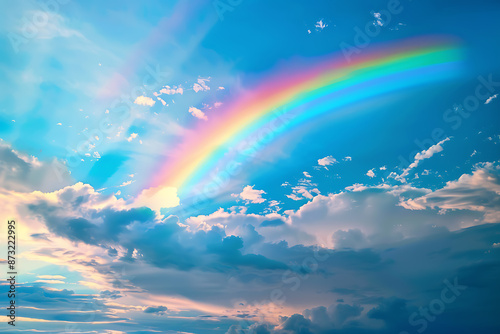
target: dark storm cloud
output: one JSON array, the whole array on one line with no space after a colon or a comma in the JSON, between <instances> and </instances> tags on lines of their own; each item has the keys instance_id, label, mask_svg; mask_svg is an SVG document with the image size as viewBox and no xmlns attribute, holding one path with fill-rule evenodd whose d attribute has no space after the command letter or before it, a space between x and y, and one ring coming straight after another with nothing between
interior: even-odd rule
<instances>
[{"instance_id":1,"label":"dark storm cloud","mask_svg":"<svg viewBox=\"0 0 500 334\"><path fill-rule=\"evenodd\" d=\"M188 270L198 267L208 270L224 271L228 269L242 266L265 270L270 269L287 269L286 264L255 254L244 254L242 250L244 245L242 238L237 236L226 236L225 231L217 226L207 231L200 230L193 234L177 224L178 220L174 215L161 221L157 220L154 211L148 208L134 208L126 210L117 210L109 208L93 211L85 217L68 217L58 208L44 201L28 205L29 211L41 217L51 232L73 241L105 247L113 254L114 245L119 245L129 250L121 259L125 261L135 261L132 251L137 250L144 261L159 267L173 267L183 270ZM72 205L77 200L80 204L86 201L85 196L78 196L71 189L61 193L60 197ZM247 236L250 244L262 241L262 237L253 229L249 227ZM133 224L145 225L139 227Z\"/></svg>"},{"instance_id":2,"label":"dark storm cloud","mask_svg":"<svg viewBox=\"0 0 500 334\"><path fill-rule=\"evenodd\" d=\"M9 146L0 142L0 183L4 189L26 192L37 190L44 191L52 191L68 185L73 182L65 166L56 160L48 162L43 162L39 161L33 157L26 156L14 150Z\"/></svg>"},{"instance_id":3,"label":"dark storm cloud","mask_svg":"<svg viewBox=\"0 0 500 334\"><path fill-rule=\"evenodd\" d=\"M166 313L165 312L169 309L167 307L163 306L160 306L156 307L147 307L144 311L144 313L155 314L161 315Z\"/></svg>"}]
</instances>

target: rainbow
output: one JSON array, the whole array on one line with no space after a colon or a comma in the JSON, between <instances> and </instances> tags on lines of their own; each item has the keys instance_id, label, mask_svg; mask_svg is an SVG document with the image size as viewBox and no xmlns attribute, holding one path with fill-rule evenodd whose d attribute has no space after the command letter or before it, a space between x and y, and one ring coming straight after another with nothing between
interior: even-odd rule
<instances>
[{"instance_id":1,"label":"rainbow","mask_svg":"<svg viewBox=\"0 0 500 334\"><path fill-rule=\"evenodd\" d=\"M181 199L196 187L198 193L214 172L224 168L223 161L228 161L228 157L240 164L252 156L241 151L256 152L270 143L269 139L303 124L307 121L362 101L389 93L450 79L456 75L458 71L462 53L458 45L447 38L423 38L400 41L394 45L379 47L371 51L365 50L353 61L349 63L339 54L317 61L313 65L305 64L291 68L278 70L266 76L265 80L254 88L240 93L233 99L209 115L209 121L198 120L195 126L163 163L153 182L152 187L165 186L177 187ZM248 138L267 126L272 130L266 140L256 140L248 143ZM241 153L235 158L235 150Z\"/></svg>"}]
</instances>

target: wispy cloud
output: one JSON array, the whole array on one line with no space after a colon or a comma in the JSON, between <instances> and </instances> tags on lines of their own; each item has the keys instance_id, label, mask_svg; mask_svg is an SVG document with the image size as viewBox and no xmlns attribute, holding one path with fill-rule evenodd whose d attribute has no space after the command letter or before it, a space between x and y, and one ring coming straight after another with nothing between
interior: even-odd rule
<instances>
[{"instance_id":1,"label":"wispy cloud","mask_svg":"<svg viewBox=\"0 0 500 334\"><path fill-rule=\"evenodd\" d=\"M488 104L492 102L492 100L496 99L498 96L498 94L494 94L496 95L491 96L486 100L484 104Z\"/></svg>"},{"instance_id":2,"label":"wispy cloud","mask_svg":"<svg viewBox=\"0 0 500 334\"><path fill-rule=\"evenodd\" d=\"M437 153L443 151L442 144L450 140L449 136L438 143L433 145L426 150L423 150L415 155L414 160L403 172L401 175L394 177L398 180L402 182L406 182L406 178L409 174L411 170L419 166L420 162L426 159L430 158Z\"/></svg>"}]
</instances>

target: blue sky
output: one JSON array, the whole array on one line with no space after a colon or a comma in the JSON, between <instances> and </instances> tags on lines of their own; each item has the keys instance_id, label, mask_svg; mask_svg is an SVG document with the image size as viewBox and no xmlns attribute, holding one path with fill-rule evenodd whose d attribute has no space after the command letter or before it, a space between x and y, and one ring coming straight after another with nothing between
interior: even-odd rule
<instances>
[{"instance_id":1,"label":"blue sky","mask_svg":"<svg viewBox=\"0 0 500 334\"><path fill-rule=\"evenodd\" d=\"M0 4L0 205L2 220L17 219L19 228L19 318L15 328L2 323L0 332L11 333L39 330L45 333L311 333L497 333L500 325L494 312L499 295L497 284L500 240L500 148L499 113L500 70L499 25L500 4L494 0L464 1L277 1L221 0L122 2L41 0ZM199 204L168 183L157 187L151 181L161 176L179 144L217 116L232 101L269 81L269 73L299 71L302 65L339 56L342 64L417 38L450 40L460 49L462 59L449 79L418 86L400 89L339 108L273 136L272 140L239 166L239 173ZM357 45L359 30L376 29L352 60L344 54L343 45Z\"/></svg>"}]
</instances>

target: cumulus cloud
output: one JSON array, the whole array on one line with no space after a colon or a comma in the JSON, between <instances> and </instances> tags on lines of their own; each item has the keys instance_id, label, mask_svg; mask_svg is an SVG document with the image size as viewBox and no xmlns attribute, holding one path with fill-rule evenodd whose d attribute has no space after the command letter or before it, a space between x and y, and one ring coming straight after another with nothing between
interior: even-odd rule
<instances>
[{"instance_id":1,"label":"cumulus cloud","mask_svg":"<svg viewBox=\"0 0 500 334\"><path fill-rule=\"evenodd\" d=\"M337 163L337 160L331 156L327 156L318 160L318 165L321 166L326 167L324 168L328 170L327 166L333 165L333 164Z\"/></svg>"},{"instance_id":2,"label":"cumulus cloud","mask_svg":"<svg viewBox=\"0 0 500 334\"><path fill-rule=\"evenodd\" d=\"M376 176L372 168L371 170L370 170L365 174L371 178L375 177Z\"/></svg>"},{"instance_id":3,"label":"cumulus cloud","mask_svg":"<svg viewBox=\"0 0 500 334\"><path fill-rule=\"evenodd\" d=\"M395 187L386 185L371 187L359 185L348 189L352 191L338 194L318 195L295 211L284 211L289 215L286 219L289 227L315 236L315 243L328 245L330 247L341 244L340 240L345 240L343 247L367 247L374 244L383 243L431 233L433 228L442 227L452 230L456 230L464 227L476 225L477 214L473 213L461 215L461 222L454 218L454 215L437 215L433 212L423 210L419 211L409 210L401 206L400 202L406 198L416 198L427 195L431 190L415 188L408 186ZM265 235L264 231L258 231Z\"/></svg>"},{"instance_id":4,"label":"cumulus cloud","mask_svg":"<svg viewBox=\"0 0 500 334\"><path fill-rule=\"evenodd\" d=\"M479 328L488 329L494 322L491 309L500 293L494 286L497 260L483 262L485 257L480 252L491 249L489 242L494 238L485 236L494 231L498 231L500 225L482 226L452 233L443 231L434 235L430 239L426 237L411 239L404 243L393 244L394 248L383 247L355 251L351 250L333 251L317 262L317 266L302 279L300 275L290 277L298 279L288 281L291 287L298 282L300 288L295 291L285 290L286 284L281 286L286 295L288 301L304 301L312 290L317 292L324 283L334 280L334 284L327 284L330 288L323 304L328 306L317 306L289 315L281 316L278 323L267 323L266 329L272 334L297 333L322 334L334 333L345 334L365 333L372 334L414 332L426 325L426 332L434 334L441 333L444 326L459 326L465 332ZM440 319L434 322L425 319L425 314L420 311L438 299L442 300L443 293L453 297L453 304L445 303L446 313L433 312L433 319ZM389 287L378 282L389 272L399 278ZM281 255L281 245L272 245L269 250ZM478 299L483 302L476 304L479 309L469 307L471 302ZM448 261L456 256L460 256L464 261ZM238 333L248 333L244 329L232 328ZM485 322L478 325L476 317L480 317ZM472 317L459 317L463 312ZM332 300L337 300L335 304L330 304ZM324 281L318 278L324 275ZM500 250L494 249L496 255ZM414 321L409 321L410 315Z\"/></svg>"},{"instance_id":5,"label":"cumulus cloud","mask_svg":"<svg viewBox=\"0 0 500 334\"><path fill-rule=\"evenodd\" d=\"M199 230L191 231L186 225L178 224L178 217L172 216L162 219L149 207L129 207L124 202L111 198L106 198L94 192L91 187L83 185L72 186L49 195L41 195L24 204L31 214L43 222L52 234L75 242L107 249L121 249L121 260L134 262L140 259L152 265L162 268L176 268L180 270L201 269L210 271L221 265L235 268L242 266L264 269L285 269L286 265L260 255L243 253L243 239L236 236L228 236L222 227L214 226ZM153 193L153 197L157 196L163 199L161 188L159 193Z\"/></svg>"},{"instance_id":6,"label":"cumulus cloud","mask_svg":"<svg viewBox=\"0 0 500 334\"><path fill-rule=\"evenodd\" d=\"M203 309L205 313L196 313L198 323L208 309L224 332L236 318L258 319L260 310L265 309L270 292L279 287L286 297L286 303L271 320L281 317L279 322L250 325L255 332L276 334L303 333L324 334L333 332L378 334L411 329L407 319L413 311L439 297L443 281L457 275L460 283L475 288L470 297L465 293L444 314L465 330L493 326L490 319L499 296L495 280L498 276L499 224L475 226L484 214L485 221L494 223L495 213L499 211L499 163L481 163L473 172L432 191L407 185L395 186L387 185L369 186L356 184L337 194L321 195L309 178L302 178L292 194L310 200L296 210L288 210L284 213L256 214L219 210L210 214L181 220L176 216L161 217L157 211L170 201L174 206L179 204L175 189L157 188L141 193L136 200L126 201L96 192L91 186L80 183L49 193L40 191L24 193L4 189L0 194L2 205L23 214L23 223L29 230L25 246L34 247L25 252L26 257L82 273L82 285L96 290L96 294L77 294L70 290L24 286L20 293L27 308L24 316L52 321L78 321L92 310L98 310L93 326L101 322L120 321L139 331L145 324L159 331L165 331L173 324L143 321L139 325L130 323L130 311L147 319L178 309L186 310ZM250 203L262 203L264 191L247 185L237 197ZM63 284L66 276L54 274L33 278L37 284ZM429 326L428 333L438 333L442 326ZM84 312L62 312L75 310L75 305L85 305ZM127 280L119 276L120 268L127 268ZM32 169L37 163L26 157L27 162ZM391 284L381 284L392 277L398 278ZM428 208L444 210L440 216ZM40 226L34 228L30 220L38 220ZM270 206L279 205L277 201L269 201ZM468 211L458 216L456 210ZM465 311L471 317L460 317ZM233 318L231 323L221 316ZM317 248L318 244L332 249Z\"/></svg>"},{"instance_id":7,"label":"cumulus cloud","mask_svg":"<svg viewBox=\"0 0 500 334\"><path fill-rule=\"evenodd\" d=\"M195 117L199 119L203 119L203 120L207 121L208 119L205 113L199 109L194 107L190 107L188 111Z\"/></svg>"},{"instance_id":8,"label":"cumulus cloud","mask_svg":"<svg viewBox=\"0 0 500 334\"><path fill-rule=\"evenodd\" d=\"M267 193L266 192L262 190L258 190L253 188L254 186L247 185L240 194L232 194L233 197L237 197L243 200L248 204L249 203L257 204L266 201L262 196L262 195Z\"/></svg>"},{"instance_id":9,"label":"cumulus cloud","mask_svg":"<svg viewBox=\"0 0 500 334\"><path fill-rule=\"evenodd\" d=\"M333 233L333 241L334 247L339 249L346 248L359 249L367 246L368 244L366 237L359 229L350 229L346 231L342 230L339 230Z\"/></svg>"},{"instance_id":10,"label":"cumulus cloud","mask_svg":"<svg viewBox=\"0 0 500 334\"><path fill-rule=\"evenodd\" d=\"M150 106L150 107L154 106L155 102L152 98L144 96L139 96L135 99L134 103L140 105L146 106Z\"/></svg>"},{"instance_id":11,"label":"cumulus cloud","mask_svg":"<svg viewBox=\"0 0 500 334\"><path fill-rule=\"evenodd\" d=\"M296 211L289 212L286 216L275 214L264 215L228 213L223 211L181 222L174 216L161 219L149 208L128 208L123 201L94 192L90 186L81 184L48 194L38 194L23 198L23 204L48 227L51 238L63 238L78 244L78 248L40 249L26 254L32 258L49 258L59 263L79 263L95 276L115 271L118 263L134 275L124 293L134 290L135 298L126 297L128 302L142 300L145 296L143 289L153 294L153 302L144 299L145 305L119 305L112 303L98 307L105 320L111 307L142 312L151 307L149 316L171 310L176 304L167 295L183 296L202 303L189 307L203 307L203 303L217 296L217 302L228 308L236 300L242 303L240 314L256 315L267 305L257 304L269 297L269 293L278 286L287 297L280 323L259 324L259 330L278 334L284 331L317 333L321 334L335 331L348 334L362 331L377 334L406 328L408 316L412 310L438 297L442 280L458 272L460 283L475 286L474 298L481 301L478 310L472 310L474 319L486 320L484 313L492 304L488 300L488 289L495 286L494 273L487 267L468 267L482 262L486 250L496 252L500 249L492 246L497 240L499 224L484 225L456 232L431 227L437 224L452 229L456 217L436 216L433 220L426 210L409 210L397 205L401 197L418 197L419 190L408 186L368 188L362 191L323 196L319 195ZM32 290L23 288L23 301L45 298L49 295L73 301L80 296L68 291ZM467 309L473 299L465 299L446 311L453 317ZM318 249L304 244L308 239L306 233L315 234L312 244L329 242L335 250ZM387 279L389 272L389 277L398 277L397 282L389 286L378 283ZM317 305L297 314L296 305ZM53 313L36 311L39 317L53 319ZM105 288L111 292L102 294L102 298L113 299L115 289ZM77 255L86 247L94 247L88 256ZM110 253L106 256L97 256L96 248ZM83 296L84 300L92 302L93 296ZM448 261L459 256L465 261ZM315 259L316 266L303 259ZM331 305L331 299L345 300ZM207 309L221 311L210 304ZM405 295L407 300L398 299L397 295ZM170 277L169 284L165 284L164 277ZM300 288L292 289L299 282ZM480 272L487 275L471 275Z\"/></svg>"},{"instance_id":12,"label":"cumulus cloud","mask_svg":"<svg viewBox=\"0 0 500 334\"><path fill-rule=\"evenodd\" d=\"M202 222L211 226L219 224L226 227L228 233L237 233L239 224L251 224L256 226L256 231L263 236L270 242L286 241L289 245L325 245L329 247L339 247L362 248L429 234L440 229L456 230L477 224L477 219L481 217L478 213L471 212L462 214L459 221L453 213L438 215L430 210L410 210L400 205L402 201L423 196L431 192L429 189L412 187L408 185L396 186L385 185L369 186L359 184L348 188L346 192L325 195L315 194L302 188L303 193L292 193L287 197L294 200L310 199L297 210L285 210L282 214L262 215L239 213L240 214L228 213L220 210L212 214L192 217L188 221L190 226L196 226Z\"/></svg>"},{"instance_id":13,"label":"cumulus cloud","mask_svg":"<svg viewBox=\"0 0 500 334\"><path fill-rule=\"evenodd\" d=\"M470 174L463 174L458 180L447 182L445 186L432 192L420 197L403 201L401 205L408 209L417 210L423 210L426 208L437 208L443 210L466 210L483 212L485 215L484 220L487 222L496 222L500 220L500 165L497 161L492 163L485 163L477 165L475 170Z\"/></svg>"}]
</instances>

